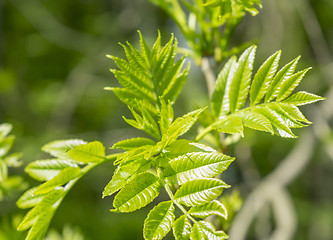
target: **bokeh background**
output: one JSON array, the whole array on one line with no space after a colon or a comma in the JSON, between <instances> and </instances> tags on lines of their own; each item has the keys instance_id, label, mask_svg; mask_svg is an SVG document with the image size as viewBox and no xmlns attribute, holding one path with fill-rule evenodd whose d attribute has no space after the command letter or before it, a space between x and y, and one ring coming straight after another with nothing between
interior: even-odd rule
<instances>
[{"instance_id":1,"label":"bokeh background","mask_svg":"<svg viewBox=\"0 0 333 240\"><path fill-rule=\"evenodd\" d=\"M112 92L103 90L104 86L117 86L116 80L108 69L115 67L111 60L106 58L106 54L123 57L124 53L118 43L128 41L134 44L138 42L137 29L142 32L149 44L153 43L159 29L165 42L173 31L183 48L187 46L177 27L167 15L147 0L69 0L0 0L0 121L14 124L13 133L17 137L12 151L23 153L23 166L9 172L14 175L23 175L30 185L38 184L24 174L24 166L31 161L47 157L40 150L42 145L55 139L82 138L88 141L99 140L109 147L118 140L141 134L124 124L121 115L130 116L126 106L119 102ZM233 40L234 45L255 39L258 46L255 68L274 52L282 49L281 65L300 55L302 56L297 69L303 69L309 66L313 68L298 88L326 97L326 101L301 108L308 119L314 122L309 128L294 131L300 139L285 139L248 130L244 139L228 150L228 154L236 156L237 160L227 172L225 177L227 182L239 191L246 207L261 200L247 199L255 194L263 180L289 158L296 159L287 169L299 168L283 187L283 194L276 193L276 200L264 205L248 222L237 221L239 232L249 223L249 230L245 239L268 239L276 225L282 230L294 232L291 239L302 240L312 239L333 240L333 103L333 0L263 0L263 8L255 18L248 14L237 28ZM101 166L82 179L66 198L58 210L51 224L49 239L111 239L115 240L132 239L142 239L143 222L151 206L130 214L120 214L110 213L112 198L101 199L101 192L112 176L113 164ZM176 115L181 115L199 105L207 104L208 100L204 77L199 68L193 64L185 87L176 105ZM22 192L14 192L0 203L0 239L24 239L24 233L15 232L14 227L25 212L16 208L15 202ZM289 155L296 149L305 154ZM276 203L285 201L286 205L280 206Z\"/></svg>"}]
</instances>

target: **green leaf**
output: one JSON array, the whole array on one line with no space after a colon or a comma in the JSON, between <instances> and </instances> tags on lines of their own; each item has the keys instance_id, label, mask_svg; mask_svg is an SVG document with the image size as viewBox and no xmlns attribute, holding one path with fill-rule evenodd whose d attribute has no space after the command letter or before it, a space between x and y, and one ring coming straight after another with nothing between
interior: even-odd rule
<instances>
[{"instance_id":1,"label":"green leaf","mask_svg":"<svg viewBox=\"0 0 333 240\"><path fill-rule=\"evenodd\" d=\"M296 137L292 132L285 121L283 119L279 114L267 107L257 107L259 108L255 108L252 110L260 114L261 114L269 120L277 129L279 133L282 137L290 138L294 138Z\"/></svg>"},{"instance_id":2,"label":"green leaf","mask_svg":"<svg viewBox=\"0 0 333 240\"><path fill-rule=\"evenodd\" d=\"M52 210L47 213L41 214L39 216L36 220L36 221L33 225L29 231L27 236L25 239L25 240L29 240L44 239L45 235L46 234L51 220L53 216L55 210L52 209Z\"/></svg>"},{"instance_id":3,"label":"green leaf","mask_svg":"<svg viewBox=\"0 0 333 240\"><path fill-rule=\"evenodd\" d=\"M136 176L122 188L119 192L115 197L113 204L115 209L111 211L131 212L143 207L147 205L157 197L159 193L160 186L159 178L152 174L147 172L140 174Z\"/></svg>"},{"instance_id":4,"label":"green leaf","mask_svg":"<svg viewBox=\"0 0 333 240\"><path fill-rule=\"evenodd\" d=\"M70 167L78 167L76 166L78 165L73 162L68 160L51 159L49 160L38 160L31 163L25 168L25 171L33 178L40 181L47 181L51 179L57 175L64 169Z\"/></svg>"},{"instance_id":5,"label":"green leaf","mask_svg":"<svg viewBox=\"0 0 333 240\"><path fill-rule=\"evenodd\" d=\"M231 134L239 134L242 136L244 136L243 131L243 124L241 119L237 116L233 114L232 114L216 121L213 125L214 128L221 132Z\"/></svg>"},{"instance_id":6,"label":"green leaf","mask_svg":"<svg viewBox=\"0 0 333 240\"><path fill-rule=\"evenodd\" d=\"M105 148L102 143L98 141L94 141L89 143L80 145L74 148L67 153L68 155L76 161L82 163L90 163L99 162L105 160Z\"/></svg>"},{"instance_id":7,"label":"green leaf","mask_svg":"<svg viewBox=\"0 0 333 240\"><path fill-rule=\"evenodd\" d=\"M311 124L311 122L305 118L305 117L302 113L298 108L297 106L289 104L280 103L279 105L282 110L288 113L288 115L294 119L294 120L302 122L309 124Z\"/></svg>"},{"instance_id":8,"label":"green leaf","mask_svg":"<svg viewBox=\"0 0 333 240\"><path fill-rule=\"evenodd\" d=\"M176 201L184 205L189 206L202 205L208 203L213 200L221 194L223 189L229 187L229 186L221 180L217 179L197 179L187 182L178 189L174 196Z\"/></svg>"},{"instance_id":9,"label":"green leaf","mask_svg":"<svg viewBox=\"0 0 333 240\"><path fill-rule=\"evenodd\" d=\"M46 194L37 194L33 193L38 189L38 186L30 189L23 193L16 203L19 208L23 209L27 208L31 208L35 206L42 200L45 195Z\"/></svg>"},{"instance_id":10,"label":"green leaf","mask_svg":"<svg viewBox=\"0 0 333 240\"><path fill-rule=\"evenodd\" d=\"M150 111L149 112L155 115L159 114L153 104L145 99L143 99L141 95L127 88L104 88L107 90L112 90L118 98L121 101L127 105L132 107L137 110L139 110L142 105L143 104L146 109ZM140 105L139 103L140 101Z\"/></svg>"},{"instance_id":11,"label":"green leaf","mask_svg":"<svg viewBox=\"0 0 333 240\"><path fill-rule=\"evenodd\" d=\"M281 101L288 97L291 93L299 84L308 70L312 69L310 68L308 68L304 70L296 73L294 74L283 82L279 88L279 91L277 95L277 101Z\"/></svg>"},{"instance_id":12,"label":"green leaf","mask_svg":"<svg viewBox=\"0 0 333 240\"><path fill-rule=\"evenodd\" d=\"M175 209L173 204L170 200L166 202L161 202L150 211L144 223L144 238L147 240L158 240L163 238L170 231L175 218L174 211Z\"/></svg>"},{"instance_id":13,"label":"green leaf","mask_svg":"<svg viewBox=\"0 0 333 240\"><path fill-rule=\"evenodd\" d=\"M27 213L17 229L20 231L26 230L35 224L40 215L48 214L53 215L54 210L57 208L56 202L63 196L64 190L62 189L57 189L45 195L41 201L32 209Z\"/></svg>"},{"instance_id":14,"label":"green leaf","mask_svg":"<svg viewBox=\"0 0 333 240\"><path fill-rule=\"evenodd\" d=\"M15 139L15 136L11 135L3 139L0 143L0 158L4 157L10 150L11 149Z\"/></svg>"},{"instance_id":15,"label":"green leaf","mask_svg":"<svg viewBox=\"0 0 333 240\"><path fill-rule=\"evenodd\" d=\"M230 85L235 69L237 61L237 58L234 56L230 58L230 59L225 65L222 70L219 74L217 78L211 100L212 107L216 117L222 116L224 112L225 113L229 112L229 97Z\"/></svg>"},{"instance_id":16,"label":"green leaf","mask_svg":"<svg viewBox=\"0 0 333 240\"><path fill-rule=\"evenodd\" d=\"M215 231L215 229L213 225L211 223L203 221L198 221L200 222L196 222L192 228L191 236L191 240L219 240L228 239L229 237L225 232L221 231Z\"/></svg>"},{"instance_id":17,"label":"green leaf","mask_svg":"<svg viewBox=\"0 0 333 240\"><path fill-rule=\"evenodd\" d=\"M63 169L58 175L57 175L48 181L39 186L37 190L33 193L38 194L45 194L55 189L56 187L61 186L68 183L69 181L74 179L80 175L81 173L81 169L78 167L71 167Z\"/></svg>"},{"instance_id":18,"label":"green leaf","mask_svg":"<svg viewBox=\"0 0 333 240\"><path fill-rule=\"evenodd\" d=\"M156 143L156 142L150 139L146 138L142 138L138 137L140 138L134 138L123 140L118 142L112 146L112 149L121 149L126 151L138 148L139 147L140 147L148 145L155 145Z\"/></svg>"},{"instance_id":19,"label":"green leaf","mask_svg":"<svg viewBox=\"0 0 333 240\"><path fill-rule=\"evenodd\" d=\"M147 161L144 159L138 159L140 160L133 161L129 163L121 164L117 167L111 180L104 189L102 197L109 196L119 190L123 187L133 178L138 174L147 170L151 166L151 162Z\"/></svg>"},{"instance_id":20,"label":"green leaf","mask_svg":"<svg viewBox=\"0 0 333 240\"><path fill-rule=\"evenodd\" d=\"M43 146L42 149L43 151L48 153L55 157L57 157L61 159L68 159L69 157L67 154L68 151L78 146L78 145L85 144L86 142L82 140L76 139L73 139L69 140L59 140L51 142Z\"/></svg>"},{"instance_id":21,"label":"green leaf","mask_svg":"<svg viewBox=\"0 0 333 240\"><path fill-rule=\"evenodd\" d=\"M281 102L291 104L298 106L304 105L316 102L322 100L326 99L324 98L314 94L303 91L299 91L301 92L298 92L286 99Z\"/></svg>"},{"instance_id":22,"label":"green leaf","mask_svg":"<svg viewBox=\"0 0 333 240\"><path fill-rule=\"evenodd\" d=\"M180 93L186 81L190 68L190 62L188 65L181 73L178 74L178 72L180 72L180 67L182 67L184 62L185 62L185 58L183 58L179 60L182 64L179 67L179 71L175 72L174 74L173 72L171 73L175 75L169 75L167 78L169 82L168 81L168 85L164 90L161 96L165 100L169 100L172 102L174 102Z\"/></svg>"},{"instance_id":23,"label":"green leaf","mask_svg":"<svg viewBox=\"0 0 333 240\"><path fill-rule=\"evenodd\" d=\"M140 31L138 31L140 37L140 41L141 53L145 61L147 69L148 68L150 67L150 50Z\"/></svg>"},{"instance_id":24,"label":"green leaf","mask_svg":"<svg viewBox=\"0 0 333 240\"><path fill-rule=\"evenodd\" d=\"M181 215L173 224L173 234L176 240L188 240L191 232L191 225L186 215Z\"/></svg>"},{"instance_id":25,"label":"green leaf","mask_svg":"<svg viewBox=\"0 0 333 240\"><path fill-rule=\"evenodd\" d=\"M252 46L247 49L244 52L240 57L237 63L237 66L235 70L235 73L230 84L229 101L230 110L232 113L239 109L243 107L247 98L248 92L250 87L251 77L256 48L256 46Z\"/></svg>"},{"instance_id":26,"label":"green leaf","mask_svg":"<svg viewBox=\"0 0 333 240\"><path fill-rule=\"evenodd\" d=\"M165 169L164 176L173 182L181 185L189 181L194 180L200 178L209 178L214 177L226 170L231 163L234 159L226 155L216 152L192 152L178 157L169 161L168 167Z\"/></svg>"},{"instance_id":27,"label":"green leaf","mask_svg":"<svg viewBox=\"0 0 333 240\"><path fill-rule=\"evenodd\" d=\"M235 113L241 120L245 127L247 127L256 130L268 132L274 135L274 131L271 122L263 115L254 111L248 110L246 111L239 111Z\"/></svg>"},{"instance_id":28,"label":"green leaf","mask_svg":"<svg viewBox=\"0 0 333 240\"><path fill-rule=\"evenodd\" d=\"M12 129L12 125L7 123L3 123L1 124L0 125L0 142L4 140L5 138L9 133Z\"/></svg>"},{"instance_id":29,"label":"green leaf","mask_svg":"<svg viewBox=\"0 0 333 240\"><path fill-rule=\"evenodd\" d=\"M168 129L171 125L173 121L174 117L174 114L172 106L170 102L166 103L163 101L161 101L161 108L159 122L160 127L162 135L166 133Z\"/></svg>"},{"instance_id":30,"label":"green leaf","mask_svg":"<svg viewBox=\"0 0 333 240\"><path fill-rule=\"evenodd\" d=\"M170 144L165 148L163 149L163 153L162 155L167 157L170 161L171 158L175 158L181 155L184 155L191 152L216 152L216 150L206 145L184 139L178 139Z\"/></svg>"},{"instance_id":31,"label":"green leaf","mask_svg":"<svg viewBox=\"0 0 333 240\"><path fill-rule=\"evenodd\" d=\"M265 98L265 102L269 102L271 101L278 95L279 91L279 85L280 87L282 83L292 75L297 65L297 64L300 57L299 55L298 57L286 65L277 73L273 79L267 92Z\"/></svg>"},{"instance_id":32,"label":"green leaf","mask_svg":"<svg viewBox=\"0 0 333 240\"><path fill-rule=\"evenodd\" d=\"M186 133L194 124L197 120L200 114L205 108L201 108L201 109L196 110L176 119L171 125L167 131L162 137L162 141L165 145L166 146L170 143L174 141L180 136Z\"/></svg>"},{"instance_id":33,"label":"green leaf","mask_svg":"<svg viewBox=\"0 0 333 240\"><path fill-rule=\"evenodd\" d=\"M226 219L227 219L227 211L224 205L220 202L216 200L213 200L213 201L207 204L199 206L195 206L190 209L189 212L194 217L203 219L208 217L212 215L217 215Z\"/></svg>"},{"instance_id":34,"label":"green leaf","mask_svg":"<svg viewBox=\"0 0 333 240\"><path fill-rule=\"evenodd\" d=\"M293 116L292 116L287 112L280 107L281 104L277 103L273 103L268 105L269 108L277 113L284 121L288 127L293 128L300 128L306 126L308 125L306 125L293 118Z\"/></svg>"},{"instance_id":35,"label":"green leaf","mask_svg":"<svg viewBox=\"0 0 333 240\"><path fill-rule=\"evenodd\" d=\"M255 105L261 101L268 89L274 75L277 70L281 54L281 50L272 55L261 65L259 69L255 75L251 86L250 93L250 99L251 105Z\"/></svg>"}]
</instances>

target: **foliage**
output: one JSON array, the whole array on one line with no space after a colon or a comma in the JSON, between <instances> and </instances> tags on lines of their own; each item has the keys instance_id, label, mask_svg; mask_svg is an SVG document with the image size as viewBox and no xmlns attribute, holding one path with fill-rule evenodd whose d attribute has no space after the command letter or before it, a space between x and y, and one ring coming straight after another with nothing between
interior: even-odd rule
<instances>
[{"instance_id":1,"label":"foliage","mask_svg":"<svg viewBox=\"0 0 333 240\"><path fill-rule=\"evenodd\" d=\"M12 125L8 124L0 124L0 200L3 200L4 197L10 194L10 191L15 190L22 190L27 187L21 176L9 176L8 171L8 167L18 167L23 163L19 160L22 154L19 153L14 153L8 154L11 149L15 139L15 135L8 135L12 129Z\"/></svg>"},{"instance_id":2,"label":"foliage","mask_svg":"<svg viewBox=\"0 0 333 240\"><path fill-rule=\"evenodd\" d=\"M59 205L68 192L79 179L95 167L112 160L117 167L112 178L103 191L103 198L115 194L112 212L132 212L144 207L153 201L163 188L169 199L160 202L150 211L144 223L143 235L145 239L162 239L172 229L175 239L225 239L229 236L222 230L216 230L212 223L202 220L209 216L214 215L227 218L226 207L216 199L229 185L216 177L225 171L234 159L203 144L180 138L190 130L206 108L198 109L174 119L173 105L183 86L189 70L189 66L182 70L185 60L184 56L176 61L177 41L173 37L162 47L160 33L151 50L139 31L141 52L137 50L129 43L123 45L128 61L110 55L120 70L111 69L122 87L114 88L106 88L113 91L119 99L129 107L134 119L123 118L130 125L148 134L152 138L144 137L127 139L114 144L113 149L122 149L123 153L117 153L106 156L103 144L97 141L87 143L76 139L50 142L43 147L43 151L50 154L54 158L34 161L26 167L26 172L32 177L44 183L25 192L16 204L21 208L32 208L26 215L17 229L22 230L30 229L27 239L40 239L45 235L50 221ZM285 66L276 74L280 52L275 53L263 63L251 82L252 68L256 46L250 46L237 60L234 56L228 61L218 76L211 102L215 120L196 139L198 140L210 131L216 130L226 133L243 135L243 126L287 137L294 137L289 127L302 127L310 123L296 107L323 99L318 96L304 92L299 92L289 97L294 88L299 84L307 69L293 74L298 58ZM250 93L250 106L244 108L248 93ZM180 210L181 214L175 211L175 207Z\"/></svg>"},{"instance_id":3,"label":"foliage","mask_svg":"<svg viewBox=\"0 0 333 240\"><path fill-rule=\"evenodd\" d=\"M101 7L99 1L67 2L10 0L1 4L0 13L3 19L0 37L1 58L0 75L0 118L5 122L12 122L19 135L14 151L24 152L25 159L37 156L34 149L47 139L70 138L70 140L53 141L42 148L44 155L26 166L25 172L41 184L25 192L17 202L19 208L30 209L24 218L16 217L10 202L16 189L23 191L26 186L22 176L18 176L21 154L10 154L14 139L13 135L8 135L12 127L8 124L0 124L0 223L0 239L22 239L25 232L17 232L12 229L29 230L27 239L79 239L87 238L103 239L109 231L116 240L120 237L112 230L126 234L136 228L128 219L120 228L121 212L132 212L133 219L151 208L143 224L143 238L148 239L161 239L168 234L177 239L225 239L235 215L243 201L234 189L230 195L223 191L230 186L220 179L224 178L236 185L238 180L246 182L241 187L242 198L257 182L245 175L254 170L240 161L225 172L234 160L230 155L250 155L242 149L245 141L256 141L251 153L258 176L265 176L292 147L291 140L271 137L267 134L247 132L245 127L289 138L297 137L291 129L307 127L310 123L298 107L324 99L314 94L295 90L309 69L295 71L299 58L279 67L280 51L273 54L257 70L253 68L261 56L255 56L256 48L251 41L238 45L257 32L247 23L240 27L241 35L233 34L245 15L256 16L262 6L260 0L149 0L166 11L179 27L190 49L180 49L174 34L164 45L160 33L150 49L139 31L139 50L131 43L133 28L145 29L146 41L150 43L148 32L158 26L164 35L163 25L171 25L157 9L153 11L141 1L111 1ZM329 182L323 175L331 175L321 152L317 150L316 160L294 185L290 187L296 197L295 201L300 217L298 236L305 240L307 232L311 232L311 238L330 239L331 203L325 207L320 197L331 198ZM259 15L260 27L271 34L269 39L290 56L301 50L311 57L318 47L321 57L329 52L320 41L320 31L313 31L319 36L300 41L300 34L291 30L307 19L316 26L314 19L296 16L306 13L306 1L301 8L279 1L267 4L285 10L280 17L271 11L268 17ZM215 83L209 106L201 101L193 112L184 112L185 101L177 100L182 88L197 98L195 90L197 74L185 85L190 69L189 59L176 53L185 53L200 66L208 59ZM110 83L113 94L94 92L107 78L97 50L105 54L105 48L113 48L111 58L118 67L111 70L121 86ZM55 217L52 227L71 221L79 211L79 220L75 224L90 224L91 232L81 232L65 227L61 236L53 231L47 232L51 219ZM134 131L127 135L127 127L119 131L118 113L123 110L113 99L116 95L128 107L132 117L125 114L124 120L135 130L142 130L141 135L131 138ZM98 215L100 221L93 221L92 207L107 208L112 199L114 204L107 222ZM124 35L129 42L122 44L127 59L119 59L116 47L110 46L110 39L123 40ZM329 20L331 4L322 4L324 0L310 2ZM317 93L324 90L325 84L317 85L313 78L303 87ZM281 36L280 21L290 9L292 13ZM59 210L60 205L70 191L86 193L70 196ZM102 192L103 201L91 203L97 192ZM101 142L72 139L74 135L87 139L102 138ZM123 140L114 144L108 156L106 147L119 140L118 132ZM301 48L311 43L315 46L312 52ZM72 187L84 176L81 189ZM331 36L330 25L326 24L325 36ZM331 142L314 145L325 145L331 153ZM290 39L281 38L288 32L292 33ZM248 136L235 146L226 147ZM328 136L330 122L327 123L325 131ZM276 27L269 26L271 17ZM302 26L301 36L308 30ZM313 76L319 73L315 65ZM320 118L320 114L316 112L311 115ZM318 128L314 128L319 139ZM311 194L311 200L304 198Z\"/></svg>"}]
</instances>

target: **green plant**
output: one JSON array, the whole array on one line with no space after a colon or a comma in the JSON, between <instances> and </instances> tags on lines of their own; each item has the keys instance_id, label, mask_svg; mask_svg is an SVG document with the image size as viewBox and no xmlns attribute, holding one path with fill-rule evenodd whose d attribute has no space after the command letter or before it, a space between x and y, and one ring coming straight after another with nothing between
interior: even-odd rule
<instances>
[{"instance_id":1,"label":"green plant","mask_svg":"<svg viewBox=\"0 0 333 240\"><path fill-rule=\"evenodd\" d=\"M122 46L126 54L127 60L113 56L109 56L116 64L119 69L111 70L122 87L110 88L121 101L126 104L133 115L133 119L123 118L129 125L145 132L149 136L123 140L113 145L111 149L119 149L123 151L107 154L104 146L100 141L87 142L78 139L54 141L43 146L42 150L53 158L35 161L26 166L26 171L30 176L43 183L26 191L16 203L21 208L31 208L19 225L18 230L30 229L26 239L42 239L56 210L66 195L81 177L99 165L112 161L117 167L112 178L103 191L103 198L115 194L112 212L133 212L151 203L163 189L168 198L158 203L149 213L144 223L143 235L145 239L161 239L172 230L175 239L227 239L228 235L222 230L218 229L208 220L203 220L212 215L227 218L226 206L216 199L228 185L217 177L226 170L235 158L223 154L224 148L244 136L244 127L266 132L283 137L295 138L291 128L300 128L311 124L299 110L299 106L323 100L320 96L302 91L291 94L309 69L294 73L299 57L295 59L278 70L281 51L272 54L253 75L256 46L251 44L239 57L233 56L227 61L219 73L213 86L209 109L205 107L197 109L178 118L174 117L173 106L184 85L190 68L185 56L177 60L177 41L172 34L169 41L163 46L160 33L151 49L139 31L140 43L140 51L128 43ZM198 64L202 64L207 56L214 56L217 62L242 50L243 46L228 50L227 46L233 30L247 11L256 14L255 4L261 6L259 1L195 1L191 3L183 1L189 12L189 23L177 0L167 1L152 1L167 11L180 27L192 50L192 55ZM182 138L198 120L202 125L194 139ZM220 35L219 28L225 24L224 35ZM206 140L204 145L200 140Z\"/></svg>"}]
</instances>

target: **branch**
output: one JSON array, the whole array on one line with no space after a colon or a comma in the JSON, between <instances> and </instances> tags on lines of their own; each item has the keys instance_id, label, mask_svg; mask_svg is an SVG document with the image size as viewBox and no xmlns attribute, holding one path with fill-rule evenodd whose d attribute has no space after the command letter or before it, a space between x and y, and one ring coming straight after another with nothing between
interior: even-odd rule
<instances>
[{"instance_id":1,"label":"branch","mask_svg":"<svg viewBox=\"0 0 333 240\"><path fill-rule=\"evenodd\" d=\"M211 67L209 62L209 58L207 57L203 57L202 59L201 68L204 74L207 86L209 97L211 97L213 92L216 78L214 73Z\"/></svg>"}]
</instances>

